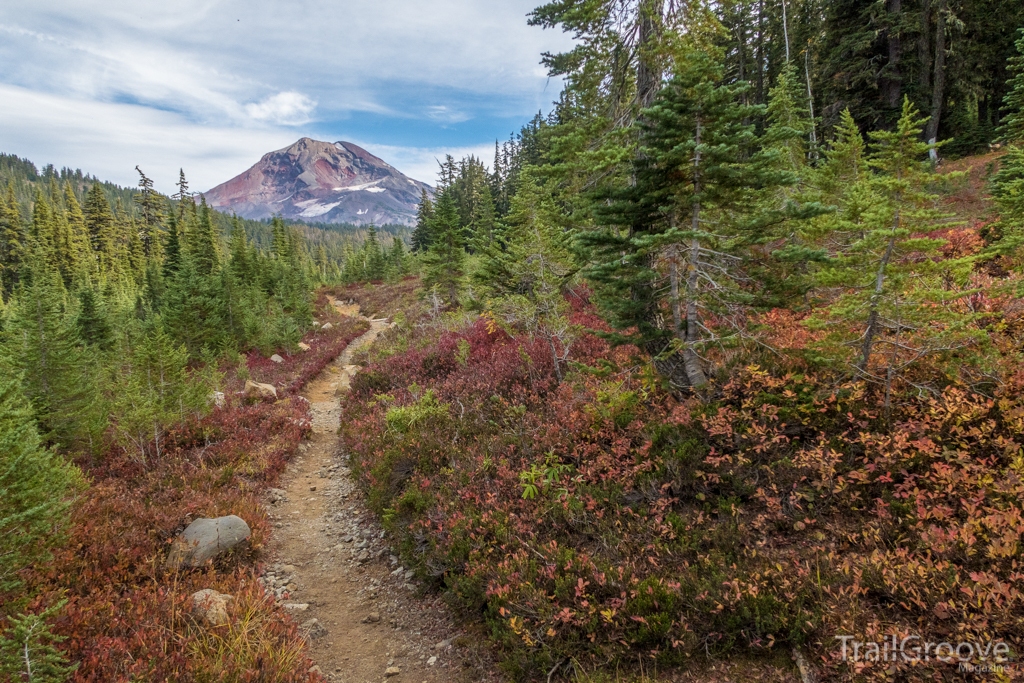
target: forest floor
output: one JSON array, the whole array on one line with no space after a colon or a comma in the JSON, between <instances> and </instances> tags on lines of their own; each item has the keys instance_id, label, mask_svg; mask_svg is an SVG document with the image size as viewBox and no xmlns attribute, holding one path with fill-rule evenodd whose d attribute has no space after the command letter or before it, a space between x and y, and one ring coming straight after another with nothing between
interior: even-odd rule
<instances>
[{"instance_id":1,"label":"forest floor","mask_svg":"<svg viewBox=\"0 0 1024 683\"><path fill-rule=\"evenodd\" d=\"M354 354L370 345L389 324L385 319L369 320L371 329L353 341L339 357L303 389L302 394L310 403L313 431L281 479L280 489L271 489L269 510L275 529L270 546L270 557L261 581L276 594L309 639L310 656L326 680L347 683L394 681L442 682L495 680L493 668L480 644L482 640L459 629L439 595L422 596L423 591L387 545L387 539L352 480L345 455L341 452L337 433L341 418L339 394L347 391L355 366L351 365ZM359 305L345 305L332 298L331 303L344 315L359 315Z\"/></svg>"}]
</instances>

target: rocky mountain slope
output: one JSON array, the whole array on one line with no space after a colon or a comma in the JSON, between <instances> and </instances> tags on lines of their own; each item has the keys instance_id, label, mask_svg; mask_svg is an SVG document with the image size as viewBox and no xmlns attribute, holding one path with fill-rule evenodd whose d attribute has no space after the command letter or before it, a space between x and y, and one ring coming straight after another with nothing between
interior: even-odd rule
<instances>
[{"instance_id":1,"label":"rocky mountain slope","mask_svg":"<svg viewBox=\"0 0 1024 683\"><path fill-rule=\"evenodd\" d=\"M250 169L203 194L211 207L247 218L260 219L279 214L283 217L316 222L366 224L413 224L423 188L432 194L432 188L424 183L411 179L379 158L352 143L342 142L331 143L302 138L290 147L268 153Z\"/></svg>"}]
</instances>

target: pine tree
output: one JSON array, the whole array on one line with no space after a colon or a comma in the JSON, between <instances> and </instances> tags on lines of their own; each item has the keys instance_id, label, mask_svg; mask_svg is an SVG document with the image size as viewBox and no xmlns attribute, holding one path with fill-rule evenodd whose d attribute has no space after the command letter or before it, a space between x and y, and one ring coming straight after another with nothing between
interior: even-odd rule
<instances>
[{"instance_id":1,"label":"pine tree","mask_svg":"<svg viewBox=\"0 0 1024 683\"><path fill-rule=\"evenodd\" d=\"M597 219L610 228L584 233L579 237L592 262L587 274L598 287L598 298L614 327L621 331L616 340L635 342L650 353L659 372L675 387L700 387L708 381L701 348L733 332L711 329L705 319L712 312L724 326L742 307L745 295L739 288L740 267L745 263L743 247L760 239L755 229L765 221L749 212L756 210L756 193L784 183L792 176L772 168L772 155L749 153L754 141L752 121L764 108L740 104L745 85L722 84L722 67L716 56L696 46L688 50L676 75L641 118L642 145L635 167L635 185L611 193L608 204L598 207Z\"/></svg>"},{"instance_id":2,"label":"pine tree","mask_svg":"<svg viewBox=\"0 0 1024 683\"><path fill-rule=\"evenodd\" d=\"M392 241L392 244L388 254L388 268L393 277L397 279L400 278L407 273L408 268L404 243L401 237L395 235Z\"/></svg>"},{"instance_id":3,"label":"pine tree","mask_svg":"<svg viewBox=\"0 0 1024 683\"><path fill-rule=\"evenodd\" d=\"M141 214L140 236L144 252L147 257L159 257L162 246L160 236L163 219L163 211L164 199L154 190L154 184L137 165L136 169L140 177L138 185L141 190L133 196Z\"/></svg>"},{"instance_id":4,"label":"pine tree","mask_svg":"<svg viewBox=\"0 0 1024 683\"><path fill-rule=\"evenodd\" d=\"M386 260L379 240L377 236L377 229L372 223L368 228L367 237L363 245L363 258L365 265L365 277L369 280L381 280L385 278L386 274Z\"/></svg>"},{"instance_id":5,"label":"pine tree","mask_svg":"<svg viewBox=\"0 0 1024 683\"><path fill-rule=\"evenodd\" d=\"M95 444L101 427L101 405L97 390L98 385L93 374L94 362L89 353L85 351L72 321L65 319L66 291L58 274L46 265L40 254L34 252L27 261L11 313L4 330L3 365L9 371L21 375L26 395L31 402L45 438L64 445Z\"/></svg>"},{"instance_id":6,"label":"pine tree","mask_svg":"<svg viewBox=\"0 0 1024 683\"><path fill-rule=\"evenodd\" d=\"M89 232L82 209L74 193L73 187L70 182L64 182L64 206L66 219L70 233L70 250L74 255L74 261L79 275L88 275L94 273L96 269L95 256L91 248Z\"/></svg>"},{"instance_id":7,"label":"pine tree","mask_svg":"<svg viewBox=\"0 0 1024 683\"><path fill-rule=\"evenodd\" d=\"M118 238L114 215L104 192L99 183L94 183L88 191L84 206L85 223L89 234L91 248L96 255L100 271L104 273L112 273L118 269Z\"/></svg>"},{"instance_id":8,"label":"pine tree","mask_svg":"<svg viewBox=\"0 0 1024 683\"><path fill-rule=\"evenodd\" d=\"M1003 140L1024 146L1024 27L1019 32L1019 36L1015 44L1017 53L1008 59L1008 69L1010 77L1007 83L1009 90L1004 99L1004 108L1007 112L1003 120L1000 130Z\"/></svg>"},{"instance_id":9,"label":"pine tree","mask_svg":"<svg viewBox=\"0 0 1024 683\"><path fill-rule=\"evenodd\" d=\"M423 259L424 269L423 284L425 289L436 288L440 296L445 299L450 306L458 306L463 285L466 255L463 245L461 228L455 202L450 192L443 192L438 196L430 226L432 241L430 247Z\"/></svg>"},{"instance_id":10,"label":"pine tree","mask_svg":"<svg viewBox=\"0 0 1024 683\"><path fill-rule=\"evenodd\" d=\"M416 252L425 252L429 247L431 243L430 226L433 215L433 205L427 193L426 189L421 190L421 198L417 214L416 225L412 235L412 250Z\"/></svg>"},{"instance_id":11,"label":"pine tree","mask_svg":"<svg viewBox=\"0 0 1024 683\"><path fill-rule=\"evenodd\" d=\"M168 228L166 242L163 249L164 253L163 274L164 278L170 278L177 272L180 267L182 255L182 242L181 235L178 228L179 222L177 217L172 213L168 218Z\"/></svg>"},{"instance_id":12,"label":"pine tree","mask_svg":"<svg viewBox=\"0 0 1024 683\"><path fill-rule=\"evenodd\" d=\"M896 130L871 132L872 149L867 162L876 173L864 176L858 188L847 191L856 203L854 212L841 206L835 220L840 237L832 240L834 255L816 274L822 289L839 288L840 294L825 308L810 319L809 325L828 331L827 341L820 346L828 357L851 368L861 378L884 387L884 407L890 409L894 383L912 367L930 357L956 357L962 370L968 365L963 352L982 341L977 330L970 328L971 316L960 302L972 292L968 287L973 258L943 258L940 252L945 240L922 236L949 224L949 216L936 209L938 197L929 190L934 183L934 172L924 159L931 146L919 140L927 118L921 118L906 98ZM857 142L851 130L847 135L847 167L856 156ZM829 163L843 158L833 151Z\"/></svg>"},{"instance_id":13,"label":"pine tree","mask_svg":"<svg viewBox=\"0 0 1024 683\"><path fill-rule=\"evenodd\" d=\"M5 196L0 196L0 292L5 298L13 292L18 280L18 276L24 255L24 233L21 216L15 196L13 183L8 183Z\"/></svg>"},{"instance_id":14,"label":"pine tree","mask_svg":"<svg viewBox=\"0 0 1024 683\"><path fill-rule=\"evenodd\" d=\"M202 197L198 212L198 218L196 229L189 233L188 246L189 253L199 273L203 275L210 275L218 268L219 262L217 243L217 238L214 230L211 211L206 203L205 197Z\"/></svg>"},{"instance_id":15,"label":"pine tree","mask_svg":"<svg viewBox=\"0 0 1024 683\"><path fill-rule=\"evenodd\" d=\"M12 595L23 583L18 572L28 566L45 560L49 548L60 541L61 531L67 524L67 511L72 497L82 482L77 469L51 450L43 447L30 406L15 375L0 375L0 594Z\"/></svg>"},{"instance_id":16,"label":"pine tree","mask_svg":"<svg viewBox=\"0 0 1024 683\"><path fill-rule=\"evenodd\" d=\"M56 645L67 638L51 633L47 620L53 618L65 605L67 601L62 601L39 614L26 614L9 617L10 627L0 635L0 675L6 680L22 680L34 683L64 683L77 668L78 664L70 665Z\"/></svg>"},{"instance_id":17,"label":"pine tree","mask_svg":"<svg viewBox=\"0 0 1024 683\"><path fill-rule=\"evenodd\" d=\"M563 294L576 269L568 247L571 235L549 191L538 183L531 167L525 167L520 174L519 190L513 199L508 216L507 250L487 248L481 256L481 271L474 279L481 283L488 309L514 331L523 330L531 336L543 339L549 348L556 377L562 380L562 366L579 331L568 319L569 306Z\"/></svg>"},{"instance_id":18,"label":"pine tree","mask_svg":"<svg viewBox=\"0 0 1024 683\"><path fill-rule=\"evenodd\" d=\"M79 336L85 343L105 351L110 349L113 342L113 332L102 302L92 288L87 285L78 290L79 310L75 322Z\"/></svg>"}]
</instances>

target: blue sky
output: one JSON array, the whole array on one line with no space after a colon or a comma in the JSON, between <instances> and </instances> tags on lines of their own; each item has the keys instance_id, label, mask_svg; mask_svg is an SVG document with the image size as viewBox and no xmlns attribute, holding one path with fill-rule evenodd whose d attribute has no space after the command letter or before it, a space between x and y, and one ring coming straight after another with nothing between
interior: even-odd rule
<instances>
[{"instance_id":1,"label":"blue sky","mask_svg":"<svg viewBox=\"0 0 1024 683\"><path fill-rule=\"evenodd\" d=\"M562 85L539 66L540 53L569 48L570 40L561 33L526 26L526 16L537 0L132 0L13 0L0 3L0 151L27 157L38 163L76 168L122 184L135 184L137 163L167 192L183 166L194 190L205 190L247 169L266 152L286 146L303 136L358 143L413 177L433 183L437 156L476 153L490 163L495 138L504 139L541 109L548 112Z\"/></svg>"}]
</instances>

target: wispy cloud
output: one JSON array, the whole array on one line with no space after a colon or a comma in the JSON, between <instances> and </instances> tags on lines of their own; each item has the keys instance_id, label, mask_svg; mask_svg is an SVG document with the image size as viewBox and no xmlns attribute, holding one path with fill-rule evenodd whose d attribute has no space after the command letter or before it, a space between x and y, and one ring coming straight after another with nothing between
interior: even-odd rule
<instances>
[{"instance_id":1,"label":"wispy cloud","mask_svg":"<svg viewBox=\"0 0 1024 683\"><path fill-rule=\"evenodd\" d=\"M245 105L245 110L255 120L290 126L301 125L311 121L311 115L316 107L316 102L301 93L286 90L266 98L260 102Z\"/></svg>"},{"instance_id":2,"label":"wispy cloud","mask_svg":"<svg viewBox=\"0 0 1024 683\"><path fill-rule=\"evenodd\" d=\"M506 135L558 95L537 65L541 51L566 48L567 37L526 26L525 16L537 0L438 0L429 4L414 0L339 1L195 0L156 4L125 0L49 0L38 3L0 3L0 151L18 152L42 163L73 164L121 182L129 181L141 154L151 167L205 166L191 171L197 185L210 186L240 171L264 153L304 135L332 140L351 139L373 150L395 150L395 157L379 154L397 167L429 181L435 173L430 155L479 147ZM46 111L22 108L45 105Z\"/></svg>"}]
</instances>

